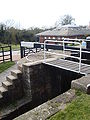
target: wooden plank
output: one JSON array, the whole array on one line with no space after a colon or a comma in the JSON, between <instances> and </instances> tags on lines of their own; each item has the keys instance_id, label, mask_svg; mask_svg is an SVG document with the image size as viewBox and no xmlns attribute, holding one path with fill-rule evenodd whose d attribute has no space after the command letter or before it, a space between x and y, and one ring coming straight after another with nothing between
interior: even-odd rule
<instances>
[{"instance_id":1,"label":"wooden plank","mask_svg":"<svg viewBox=\"0 0 90 120\"><path fill-rule=\"evenodd\" d=\"M77 71L79 70L79 66L78 65L74 65L72 66L66 66L66 68Z\"/></svg>"},{"instance_id":2,"label":"wooden plank","mask_svg":"<svg viewBox=\"0 0 90 120\"><path fill-rule=\"evenodd\" d=\"M58 60L55 60L47 62L51 64L56 64L57 62L57 64L61 62L62 63L65 61Z\"/></svg>"},{"instance_id":3,"label":"wooden plank","mask_svg":"<svg viewBox=\"0 0 90 120\"><path fill-rule=\"evenodd\" d=\"M90 74L90 70L84 72L87 74Z\"/></svg>"},{"instance_id":4,"label":"wooden plank","mask_svg":"<svg viewBox=\"0 0 90 120\"><path fill-rule=\"evenodd\" d=\"M73 65L73 64L77 65L77 63L75 61L74 63L70 61L64 60L56 60L49 62L50 64L63 65Z\"/></svg>"},{"instance_id":5,"label":"wooden plank","mask_svg":"<svg viewBox=\"0 0 90 120\"><path fill-rule=\"evenodd\" d=\"M86 69L88 66L83 65L83 67L81 64L81 69Z\"/></svg>"},{"instance_id":6,"label":"wooden plank","mask_svg":"<svg viewBox=\"0 0 90 120\"><path fill-rule=\"evenodd\" d=\"M78 66L78 64L74 62L74 64L72 61L62 60L56 60L48 62L53 65L56 65L60 67L60 66L62 67L71 68L69 67L75 68L79 67ZM77 66L78 67L76 67L76 66Z\"/></svg>"},{"instance_id":7,"label":"wooden plank","mask_svg":"<svg viewBox=\"0 0 90 120\"><path fill-rule=\"evenodd\" d=\"M59 62L61 63L56 64L58 63L55 64L60 66L61 65L62 66L73 65L72 63L62 62L64 63Z\"/></svg>"},{"instance_id":8,"label":"wooden plank","mask_svg":"<svg viewBox=\"0 0 90 120\"><path fill-rule=\"evenodd\" d=\"M81 69L81 72L85 72L86 73L89 69L90 71L90 67L85 68L87 69Z\"/></svg>"},{"instance_id":9,"label":"wooden plank","mask_svg":"<svg viewBox=\"0 0 90 120\"><path fill-rule=\"evenodd\" d=\"M71 71L75 71L78 72L79 70L79 63L77 63L75 62L62 59L60 59L52 61L45 63L50 65L53 66L60 68L66 69ZM81 64L81 73L84 73L89 74L90 72L90 66L83 64Z\"/></svg>"},{"instance_id":10,"label":"wooden plank","mask_svg":"<svg viewBox=\"0 0 90 120\"><path fill-rule=\"evenodd\" d=\"M90 66L85 65L82 67L81 65L81 70L85 70L90 69Z\"/></svg>"},{"instance_id":11,"label":"wooden plank","mask_svg":"<svg viewBox=\"0 0 90 120\"><path fill-rule=\"evenodd\" d=\"M72 63L71 64L69 63L70 64L66 63L60 64L61 63L57 64L49 63L50 64L53 66L57 66L58 68L62 67L60 68L65 68L71 70L69 69L78 71L79 68L77 67L79 66ZM47 64L48 64L48 63L47 62Z\"/></svg>"},{"instance_id":12,"label":"wooden plank","mask_svg":"<svg viewBox=\"0 0 90 120\"><path fill-rule=\"evenodd\" d=\"M54 64L61 66L60 65L64 67L69 66L69 67L73 66L73 67L78 65L79 64L68 61L63 60L62 63L60 60L59 62L58 60L58 65L57 62L55 63L51 63Z\"/></svg>"}]
</instances>

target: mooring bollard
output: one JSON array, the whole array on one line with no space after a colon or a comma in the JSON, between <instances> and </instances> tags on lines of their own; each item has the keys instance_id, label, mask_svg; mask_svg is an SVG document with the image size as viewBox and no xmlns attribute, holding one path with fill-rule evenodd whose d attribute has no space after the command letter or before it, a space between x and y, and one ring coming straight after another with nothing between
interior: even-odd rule
<instances>
[{"instance_id":1,"label":"mooring bollard","mask_svg":"<svg viewBox=\"0 0 90 120\"><path fill-rule=\"evenodd\" d=\"M88 84L87 87L87 94L90 94L90 84Z\"/></svg>"}]
</instances>

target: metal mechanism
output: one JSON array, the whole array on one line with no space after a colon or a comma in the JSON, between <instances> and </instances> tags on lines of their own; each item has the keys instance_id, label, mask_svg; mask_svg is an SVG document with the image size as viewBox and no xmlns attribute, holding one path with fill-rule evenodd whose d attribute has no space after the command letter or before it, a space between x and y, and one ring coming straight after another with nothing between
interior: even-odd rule
<instances>
[{"instance_id":1,"label":"metal mechanism","mask_svg":"<svg viewBox=\"0 0 90 120\"><path fill-rule=\"evenodd\" d=\"M84 52L83 48L82 43L83 40L79 39L66 39L64 37L62 41L54 40L45 40L44 43L44 63L50 65L58 67L69 70L80 73L84 74L88 74L90 71L90 65L89 65L82 63L82 52L85 53L90 53L90 51L85 50ZM62 53L58 53L47 51L46 50L46 46L48 46L48 44L52 44L56 45L58 44L63 45L63 48ZM55 61L49 62L46 61L46 53L49 53L58 55L63 56L63 59L59 59L57 64L57 59L55 63ZM66 51L68 51L72 52L70 51L78 52L79 54L79 56L74 56L68 55L64 52ZM72 44L74 46L78 45L78 48L80 49L70 49L72 48L68 49L70 48L65 46L69 44L69 45ZM67 60L66 59L67 57L75 59L77 59L78 62ZM71 47L74 48L76 47Z\"/></svg>"}]
</instances>

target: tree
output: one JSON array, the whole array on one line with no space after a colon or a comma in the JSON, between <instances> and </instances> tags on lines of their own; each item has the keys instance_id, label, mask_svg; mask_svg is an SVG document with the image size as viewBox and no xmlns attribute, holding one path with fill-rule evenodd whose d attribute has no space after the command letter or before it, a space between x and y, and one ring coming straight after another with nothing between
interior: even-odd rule
<instances>
[{"instance_id":1,"label":"tree","mask_svg":"<svg viewBox=\"0 0 90 120\"><path fill-rule=\"evenodd\" d=\"M3 38L5 38L6 26L4 24L0 23L0 42L3 42L4 44L5 39Z\"/></svg>"},{"instance_id":2,"label":"tree","mask_svg":"<svg viewBox=\"0 0 90 120\"><path fill-rule=\"evenodd\" d=\"M6 20L4 24L5 24L7 28L10 28L14 26L15 22L15 21L11 19L7 19L9 20Z\"/></svg>"},{"instance_id":3,"label":"tree","mask_svg":"<svg viewBox=\"0 0 90 120\"><path fill-rule=\"evenodd\" d=\"M75 18L74 18L70 15L68 14L63 16L57 21L56 21L55 25L56 27L60 25L66 25L71 24L75 24Z\"/></svg>"},{"instance_id":4,"label":"tree","mask_svg":"<svg viewBox=\"0 0 90 120\"><path fill-rule=\"evenodd\" d=\"M32 27L29 29L25 29L21 30L15 27L11 27L15 24L14 23L12 20L7 20L4 25L4 23L0 23L0 43L11 44L19 44L21 40L22 42L22 40L25 41L30 41L30 42L32 41L36 41L36 36L35 35L40 32L44 31L45 30L36 27Z\"/></svg>"}]
</instances>

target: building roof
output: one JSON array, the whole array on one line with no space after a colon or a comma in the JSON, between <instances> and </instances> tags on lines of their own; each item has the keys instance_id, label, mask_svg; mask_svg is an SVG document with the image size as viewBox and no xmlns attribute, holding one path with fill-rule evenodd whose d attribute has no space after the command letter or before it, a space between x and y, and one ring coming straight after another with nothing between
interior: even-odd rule
<instances>
[{"instance_id":1,"label":"building roof","mask_svg":"<svg viewBox=\"0 0 90 120\"><path fill-rule=\"evenodd\" d=\"M90 29L81 27L75 25L71 26L73 25L66 25L64 26L63 26L59 28L53 29L55 30L50 30L43 32L37 34L37 36L73 36L86 35L90 35Z\"/></svg>"}]
</instances>

